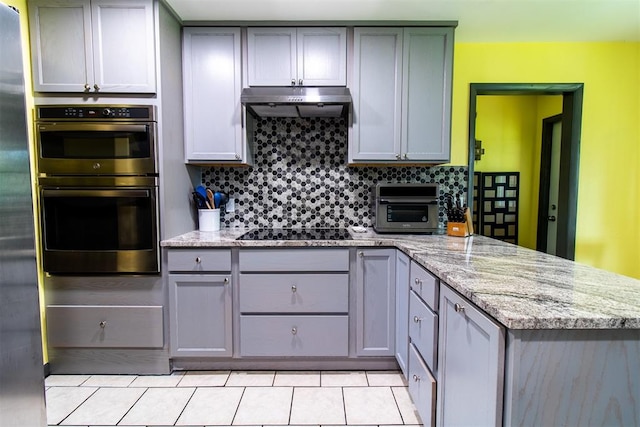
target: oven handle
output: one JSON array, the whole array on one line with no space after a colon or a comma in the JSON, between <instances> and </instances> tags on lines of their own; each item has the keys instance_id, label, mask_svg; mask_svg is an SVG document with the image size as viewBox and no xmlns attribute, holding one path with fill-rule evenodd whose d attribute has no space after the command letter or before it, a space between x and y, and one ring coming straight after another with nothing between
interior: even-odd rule
<instances>
[{"instance_id":1,"label":"oven handle","mask_svg":"<svg viewBox=\"0 0 640 427\"><path fill-rule=\"evenodd\" d=\"M108 123L51 123L49 124L38 124L38 132L45 132L70 131L110 131L133 132L148 132L148 124L134 124Z\"/></svg>"},{"instance_id":2,"label":"oven handle","mask_svg":"<svg viewBox=\"0 0 640 427\"><path fill-rule=\"evenodd\" d=\"M42 192L43 197L119 197L128 197L145 198L150 197L150 190L145 190L141 189L135 190L131 189L125 190L112 190L98 189L100 190L92 189L78 189L60 190L44 189Z\"/></svg>"}]
</instances>

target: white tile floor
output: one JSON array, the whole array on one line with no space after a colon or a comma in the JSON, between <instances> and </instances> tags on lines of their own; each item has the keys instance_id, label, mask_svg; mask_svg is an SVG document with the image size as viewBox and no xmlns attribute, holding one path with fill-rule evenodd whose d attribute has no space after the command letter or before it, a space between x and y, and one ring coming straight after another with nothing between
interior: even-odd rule
<instances>
[{"instance_id":1,"label":"white tile floor","mask_svg":"<svg viewBox=\"0 0 640 427\"><path fill-rule=\"evenodd\" d=\"M160 376L110 375L51 375L45 380L46 390L48 424L79 427L98 426L282 426L389 426L406 425L419 426L421 422L410 399L404 379L399 372L377 371L324 371L302 372L267 371L189 371Z\"/></svg>"}]
</instances>

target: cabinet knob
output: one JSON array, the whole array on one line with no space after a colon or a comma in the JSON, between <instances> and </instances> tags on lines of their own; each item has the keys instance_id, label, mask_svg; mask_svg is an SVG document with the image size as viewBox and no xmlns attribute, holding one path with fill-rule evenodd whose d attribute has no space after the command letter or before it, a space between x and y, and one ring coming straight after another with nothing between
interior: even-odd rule
<instances>
[{"instance_id":1,"label":"cabinet knob","mask_svg":"<svg viewBox=\"0 0 640 427\"><path fill-rule=\"evenodd\" d=\"M363 258L364 257L364 253L363 252L359 252L359 257Z\"/></svg>"},{"instance_id":2,"label":"cabinet knob","mask_svg":"<svg viewBox=\"0 0 640 427\"><path fill-rule=\"evenodd\" d=\"M413 380L416 382L419 382L421 379L418 375L414 374L413 376Z\"/></svg>"},{"instance_id":3,"label":"cabinet knob","mask_svg":"<svg viewBox=\"0 0 640 427\"><path fill-rule=\"evenodd\" d=\"M92 167L95 170L97 170L101 168L101 164L98 162L97 162L93 164Z\"/></svg>"},{"instance_id":4,"label":"cabinet knob","mask_svg":"<svg viewBox=\"0 0 640 427\"><path fill-rule=\"evenodd\" d=\"M399 159L397 160L401 159L401 155L400 154L396 154L396 159Z\"/></svg>"},{"instance_id":5,"label":"cabinet knob","mask_svg":"<svg viewBox=\"0 0 640 427\"><path fill-rule=\"evenodd\" d=\"M235 154L235 158L236 160L240 160L241 158L242 157L238 154Z\"/></svg>"},{"instance_id":6,"label":"cabinet knob","mask_svg":"<svg viewBox=\"0 0 640 427\"><path fill-rule=\"evenodd\" d=\"M292 335L296 335L297 333L297 328L295 327L294 326L291 330Z\"/></svg>"},{"instance_id":7,"label":"cabinet knob","mask_svg":"<svg viewBox=\"0 0 640 427\"><path fill-rule=\"evenodd\" d=\"M295 86L296 82L295 79L291 79L291 85L294 86Z\"/></svg>"},{"instance_id":8,"label":"cabinet knob","mask_svg":"<svg viewBox=\"0 0 640 427\"><path fill-rule=\"evenodd\" d=\"M301 79L299 79L298 84L300 86L304 85L303 84L303 80Z\"/></svg>"},{"instance_id":9,"label":"cabinet knob","mask_svg":"<svg viewBox=\"0 0 640 427\"><path fill-rule=\"evenodd\" d=\"M196 257L195 261L198 265L199 264L201 263L201 259L200 257Z\"/></svg>"},{"instance_id":10,"label":"cabinet knob","mask_svg":"<svg viewBox=\"0 0 640 427\"><path fill-rule=\"evenodd\" d=\"M223 281L226 285L227 284L229 283L229 278L227 277L225 277Z\"/></svg>"},{"instance_id":11,"label":"cabinet knob","mask_svg":"<svg viewBox=\"0 0 640 427\"><path fill-rule=\"evenodd\" d=\"M423 283L421 279L417 278L415 278L415 284L420 286L421 288Z\"/></svg>"},{"instance_id":12,"label":"cabinet knob","mask_svg":"<svg viewBox=\"0 0 640 427\"><path fill-rule=\"evenodd\" d=\"M404 159L408 159L408 155L405 153L403 156Z\"/></svg>"},{"instance_id":13,"label":"cabinet knob","mask_svg":"<svg viewBox=\"0 0 640 427\"><path fill-rule=\"evenodd\" d=\"M459 313L463 313L465 311L465 307L459 304L460 303L456 303L455 302L454 307L455 312Z\"/></svg>"},{"instance_id":14,"label":"cabinet knob","mask_svg":"<svg viewBox=\"0 0 640 427\"><path fill-rule=\"evenodd\" d=\"M103 330L106 326L107 322L104 320L99 323L100 328L103 328Z\"/></svg>"},{"instance_id":15,"label":"cabinet knob","mask_svg":"<svg viewBox=\"0 0 640 427\"><path fill-rule=\"evenodd\" d=\"M84 90L85 92L89 92L91 88L91 87L87 82L84 86Z\"/></svg>"},{"instance_id":16,"label":"cabinet knob","mask_svg":"<svg viewBox=\"0 0 640 427\"><path fill-rule=\"evenodd\" d=\"M93 86L95 91L97 92L101 89L100 88L98 84L94 84L94 86Z\"/></svg>"},{"instance_id":17,"label":"cabinet knob","mask_svg":"<svg viewBox=\"0 0 640 427\"><path fill-rule=\"evenodd\" d=\"M420 323L423 319L422 317L415 316L414 315L413 320L415 323Z\"/></svg>"},{"instance_id":18,"label":"cabinet knob","mask_svg":"<svg viewBox=\"0 0 640 427\"><path fill-rule=\"evenodd\" d=\"M295 293L297 291L297 287L294 285L292 285L291 288L292 293Z\"/></svg>"}]
</instances>

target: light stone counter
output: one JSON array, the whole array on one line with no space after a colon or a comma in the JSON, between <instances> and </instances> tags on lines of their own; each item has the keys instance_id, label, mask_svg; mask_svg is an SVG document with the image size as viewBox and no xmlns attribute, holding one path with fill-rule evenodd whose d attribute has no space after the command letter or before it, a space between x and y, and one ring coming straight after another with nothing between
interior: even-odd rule
<instances>
[{"instance_id":1,"label":"light stone counter","mask_svg":"<svg viewBox=\"0 0 640 427\"><path fill-rule=\"evenodd\" d=\"M339 241L254 241L234 240L249 230L241 229L228 229L218 232L192 232L162 241L161 246L169 248L224 247L397 247L509 329L640 329L640 280L619 275L553 256L481 236L462 238L443 235L420 236L416 235L380 235L370 229L363 233L356 233L350 229L352 239Z\"/></svg>"}]
</instances>

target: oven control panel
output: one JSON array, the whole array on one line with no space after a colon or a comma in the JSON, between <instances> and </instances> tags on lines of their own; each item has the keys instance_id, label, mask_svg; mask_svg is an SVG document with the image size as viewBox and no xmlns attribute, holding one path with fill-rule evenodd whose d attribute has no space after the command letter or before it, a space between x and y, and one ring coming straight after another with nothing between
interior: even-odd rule
<instances>
[{"instance_id":1,"label":"oven control panel","mask_svg":"<svg viewBox=\"0 0 640 427\"><path fill-rule=\"evenodd\" d=\"M38 120L90 120L94 119L105 120L137 120L154 121L154 106L120 106L98 105L86 106L82 105L64 106L41 106L37 107Z\"/></svg>"}]
</instances>

